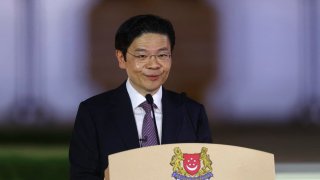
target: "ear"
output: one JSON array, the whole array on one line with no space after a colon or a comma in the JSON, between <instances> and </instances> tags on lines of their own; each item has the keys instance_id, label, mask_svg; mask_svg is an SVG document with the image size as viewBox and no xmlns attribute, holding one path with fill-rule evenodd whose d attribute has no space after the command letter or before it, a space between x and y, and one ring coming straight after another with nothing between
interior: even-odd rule
<instances>
[{"instance_id":1,"label":"ear","mask_svg":"<svg viewBox=\"0 0 320 180\"><path fill-rule=\"evenodd\" d=\"M120 68L122 69L126 69L126 63L125 58L123 54L120 50L116 50L115 52L118 62Z\"/></svg>"}]
</instances>

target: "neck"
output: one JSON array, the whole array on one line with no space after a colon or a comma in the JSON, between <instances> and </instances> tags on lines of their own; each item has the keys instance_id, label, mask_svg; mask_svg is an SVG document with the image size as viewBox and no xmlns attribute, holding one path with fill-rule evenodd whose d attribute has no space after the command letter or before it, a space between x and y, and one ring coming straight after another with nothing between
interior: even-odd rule
<instances>
[{"instance_id":1,"label":"neck","mask_svg":"<svg viewBox=\"0 0 320 180\"><path fill-rule=\"evenodd\" d=\"M145 97L147 94L151 94L152 96L157 93L160 88L160 87L157 89L153 91L148 91L142 90L138 88L133 84L135 83L131 83L133 82L129 79L129 81L132 87L140 94Z\"/></svg>"}]
</instances>

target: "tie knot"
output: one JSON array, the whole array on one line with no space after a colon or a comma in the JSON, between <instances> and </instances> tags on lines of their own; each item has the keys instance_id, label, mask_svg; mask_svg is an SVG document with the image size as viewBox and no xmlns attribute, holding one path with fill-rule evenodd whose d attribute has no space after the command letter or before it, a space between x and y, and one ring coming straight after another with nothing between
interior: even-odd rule
<instances>
[{"instance_id":1,"label":"tie knot","mask_svg":"<svg viewBox=\"0 0 320 180\"><path fill-rule=\"evenodd\" d=\"M145 101L138 106L141 107L142 107L146 113L147 113L151 112L151 108L150 104L146 101ZM156 106L157 105L153 104L153 107L156 108Z\"/></svg>"}]
</instances>

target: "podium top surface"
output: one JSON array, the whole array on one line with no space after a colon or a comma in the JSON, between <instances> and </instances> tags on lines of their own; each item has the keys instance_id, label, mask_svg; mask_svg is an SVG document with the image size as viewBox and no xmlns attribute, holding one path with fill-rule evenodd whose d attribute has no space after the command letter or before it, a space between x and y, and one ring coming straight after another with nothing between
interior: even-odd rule
<instances>
[{"instance_id":1,"label":"podium top surface","mask_svg":"<svg viewBox=\"0 0 320 180\"><path fill-rule=\"evenodd\" d=\"M234 146L217 144L206 144L188 143L186 144L171 144L147 147L126 151L110 155L109 158L109 166L110 180L137 179L141 180L148 179L170 180L179 179L179 180L186 179L231 180L275 180L275 173L274 158L273 154L252 149Z\"/></svg>"}]
</instances>

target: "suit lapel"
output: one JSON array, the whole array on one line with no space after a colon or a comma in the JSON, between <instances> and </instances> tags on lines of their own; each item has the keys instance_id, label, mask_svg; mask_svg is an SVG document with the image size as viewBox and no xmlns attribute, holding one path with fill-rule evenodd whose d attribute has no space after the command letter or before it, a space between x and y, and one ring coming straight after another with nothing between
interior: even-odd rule
<instances>
[{"instance_id":1,"label":"suit lapel","mask_svg":"<svg viewBox=\"0 0 320 180\"><path fill-rule=\"evenodd\" d=\"M128 149L137 148L139 147L139 139L136 125L131 103L129 96L127 92L125 83L123 83L118 89L116 95L115 93L114 102L114 108L111 114L112 118L114 121L119 131L119 136L121 136L124 142Z\"/></svg>"},{"instance_id":2,"label":"suit lapel","mask_svg":"<svg viewBox=\"0 0 320 180\"><path fill-rule=\"evenodd\" d=\"M162 99L163 111L162 140L162 144L166 144L175 143L177 142L178 133L179 133L183 116L181 103L180 102L180 96L174 96L167 91L163 89L163 95Z\"/></svg>"}]
</instances>

